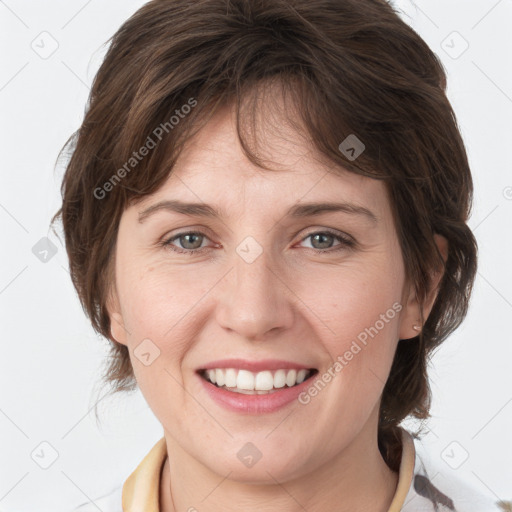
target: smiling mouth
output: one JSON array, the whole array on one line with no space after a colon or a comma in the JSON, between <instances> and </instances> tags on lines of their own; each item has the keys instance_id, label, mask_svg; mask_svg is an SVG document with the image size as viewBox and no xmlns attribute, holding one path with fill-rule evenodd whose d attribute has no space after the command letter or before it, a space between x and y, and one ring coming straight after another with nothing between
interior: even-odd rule
<instances>
[{"instance_id":1,"label":"smiling mouth","mask_svg":"<svg viewBox=\"0 0 512 512\"><path fill-rule=\"evenodd\" d=\"M198 371L198 374L205 380L218 388L237 393L253 395L272 394L281 390L297 386L317 374L318 370L313 368L296 370L291 369L266 370L258 372L253 372L241 369L231 368L217 368L215 369L203 369Z\"/></svg>"}]
</instances>

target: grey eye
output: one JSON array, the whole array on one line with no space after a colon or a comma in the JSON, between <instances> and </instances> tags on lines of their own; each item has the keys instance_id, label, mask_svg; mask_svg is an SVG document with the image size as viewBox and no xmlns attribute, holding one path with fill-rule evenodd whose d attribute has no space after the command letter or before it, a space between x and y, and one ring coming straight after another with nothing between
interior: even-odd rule
<instances>
[{"instance_id":1,"label":"grey eye","mask_svg":"<svg viewBox=\"0 0 512 512\"><path fill-rule=\"evenodd\" d=\"M313 248L318 249L324 249L332 247L332 243L336 237L328 233L319 233L313 234L308 236L312 241ZM317 246L315 244L318 242Z\"/></svg>"},{"instance_id":2,"label":"grey eye","mask_svg":"<svg viewBox=\"0 0 512 512\"><path fill-rule=\"evenodd\" d=\"M200 234L196 233L191 233L187 234L183 234L178 236L177 238L180 242L182 248L186 249L190 249L192 250L197 249L201 247L204 236Z\"/></svg>"}]
</instances>

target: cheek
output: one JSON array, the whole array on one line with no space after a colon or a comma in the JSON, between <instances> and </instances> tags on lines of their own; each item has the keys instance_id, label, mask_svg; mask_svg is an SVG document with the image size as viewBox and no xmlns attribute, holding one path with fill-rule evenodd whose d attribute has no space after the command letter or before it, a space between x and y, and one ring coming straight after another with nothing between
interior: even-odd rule
<instances>
[{"instance_id":1,"label":"cheek","mask_svg":"<svg viewBox=\"0 0 512 512\"><path fill-rule=\"evenodd\" d=\"M319 268L315 275L315 279L300 279L297 294L315 314L315 322L324 334L320 337L328 342L330 347L336 349L351 339L355 339L359 333L372 326L396 303L401 304L403 273L401 267L389 257L373 258L373 261L355 261L351 264L341 265L337 268ZM378 327L387 334L392 326L396 327L398 316L395 306L384 319L385 327L379 322Z\"/></svg>"},{"instance_id":2,"label":"cheek","mask_svg":"<svg viewBox=\"0 0 512 512\"><path fill-rule=\"evenodd\" d=\"M309 315L316 328L317 335L331 362L328 369L336 376L332 380L333 387L337 389L336 396L342 399L332 407L351 404L353 409L367 410L379 397L389 373L399 336L399 321L402 308L401 297L403 274L399 264L387 257L362 265L340 268L334 273L327 275L318 274L314 281L321 284L313 289L304 285L298 294L314 311L315 316ZM329 375L325 375L325 380L329 380Z\"/></svg>"},{"instance_id":3,"label":"cheek","mask_svg":"<svg viewBox=\"0 0 512 512\"><path fill-rule=\"evenodd\" d=\"M147 265L141 270L134 266L126 265L123 277L119 280L125 284L121 289L123 308L123 316L126 320L128 329L138 335L142 334L150 338L162 339L170 334L170 330L179 330L181 319L197 305L204 287L190 270L171 268L161 265Z\"/></svg>"},{"instance_id":4,"label":"cheek","mask_svg":"<svg viewBox=\"0 0 512 512\"><path fill-rule=\"evenodd\" d=\"M183 387L184 383L181 368L182 362L195 335L193 328L196 322L194 307L201 295L185 282L182 274L181 280L175 273L160 271L152 265L140 270L126 268L129 279L125 279L122 289L123 295L123 316L129 335L130 356L135 377L141 392L155 415L167 426L181 422L179 411L184 407Z\"/></svg>"},{"instance_id":5,"label":"cheek","mask_svg":"<svg viewBox=\"0 0 512 512\"><path fill-rule=\"evenodd\" d=\"M365 300L364 308L350 303L345 304L344 310L341 314L341 319L334 327L336 334L328 339L327 348L333 361L337 361L342 365L338 369L351 388L357 388L361 389L366 387L378 389L387 379L398 340L399 324L399 313L402 307L399 301L395 300L390 296L383 295L377 298L375 294Z\"/></svg>"},{"instance_id":6,"label":"cheek","mask_svg":"<svg viewBox=\"0 0 512 512\"><path fill-rule=\"evenodd\" d=\"M205 319L201 301L220 278L210 272L203 278L189 269L172 267L165 264L154 263L143 267L135 265L126 265L122 267L124 273L119 282L119 292L122 297L123 318L128 332L128 341L134 374L142 392L153 409L158 406L163 390L171 396L180 396L184 383L182 371L183 361L195 340L199 338L201 329ZM140 353L150 353L151 364L145 365Z\"/></svg>"}]
</instances>

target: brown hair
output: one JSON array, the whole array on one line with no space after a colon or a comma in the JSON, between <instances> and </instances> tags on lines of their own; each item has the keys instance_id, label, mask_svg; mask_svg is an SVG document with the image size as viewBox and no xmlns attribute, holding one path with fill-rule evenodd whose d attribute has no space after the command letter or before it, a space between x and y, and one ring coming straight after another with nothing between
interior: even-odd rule
<instances>
[{"instance_id":1,"label":"brown hair","mask_svg":"<svg viewBox=\"0 0 512 512\"><path fill-rule=\"evenodd\" d=\"M436 301L420 335L410 340L400 340L381 402L378 440L381 453L391 469L398 469L401 451L398 424L409 415L426 420L431 402L426 368L432 351L461 323L466 314L476 270L477 248L475 239L466 223L471 207L473 188L467 157L455 116L445 93L446 77L441 62L416 32L384 0L153 0L141 7L113 36L108 52L94 80L83 123L64 145L72 151L62 184L62 207L51 221L62 218L72 280L83 307L96 331L112 341L108 368L103 376L114 392L133 390L136 386L127 347L112 339L106 301L113 282L114 251L119 221L125 208L163 186L184 144L221 105L236 104L238 136L245 154L254 164L269 170L243 139L241 99L256 98L256 91L268 82L276 82L294 98L308 138L329 161L352 172L383 180L387 187L407 275L422 305L431 286L431 272L443 263L433 237L435 232L447 238L449 251ZM352 133L366 145L364 151L353 161L338 148L341 142ZM142 146L148 148L155 146L139 158Z\"/></svg>"}]
</instances>

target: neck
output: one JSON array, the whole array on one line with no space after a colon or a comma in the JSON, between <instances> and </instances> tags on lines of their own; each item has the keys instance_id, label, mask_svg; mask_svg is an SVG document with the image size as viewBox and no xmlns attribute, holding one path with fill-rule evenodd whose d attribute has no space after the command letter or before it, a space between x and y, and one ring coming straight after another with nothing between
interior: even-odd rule
<instances>
[{"instance_id":1,"label":"neck","mask_svg":"<svg viewBox=\"0 0 512 512\"><path fill-rule=\"evenodd\" d=\"M376 428L371 428L367 425L347 448L313 472L281 484L275 480L269 484L251 484L231 480L213 472L201 465L198 472L198 462L184 451L166 431L166 441L172 464L166 459L161 476L160 495L160 512L175 512L182 510L206 509L210 512L234 512L242 509L247 512L268 512L278 510L285 512L322 512L328 509L344 512L361 512L369 510L376 512L387 512L397 487L398 475L387 466L378 449Z\"/></svg>"}]
</instances>

